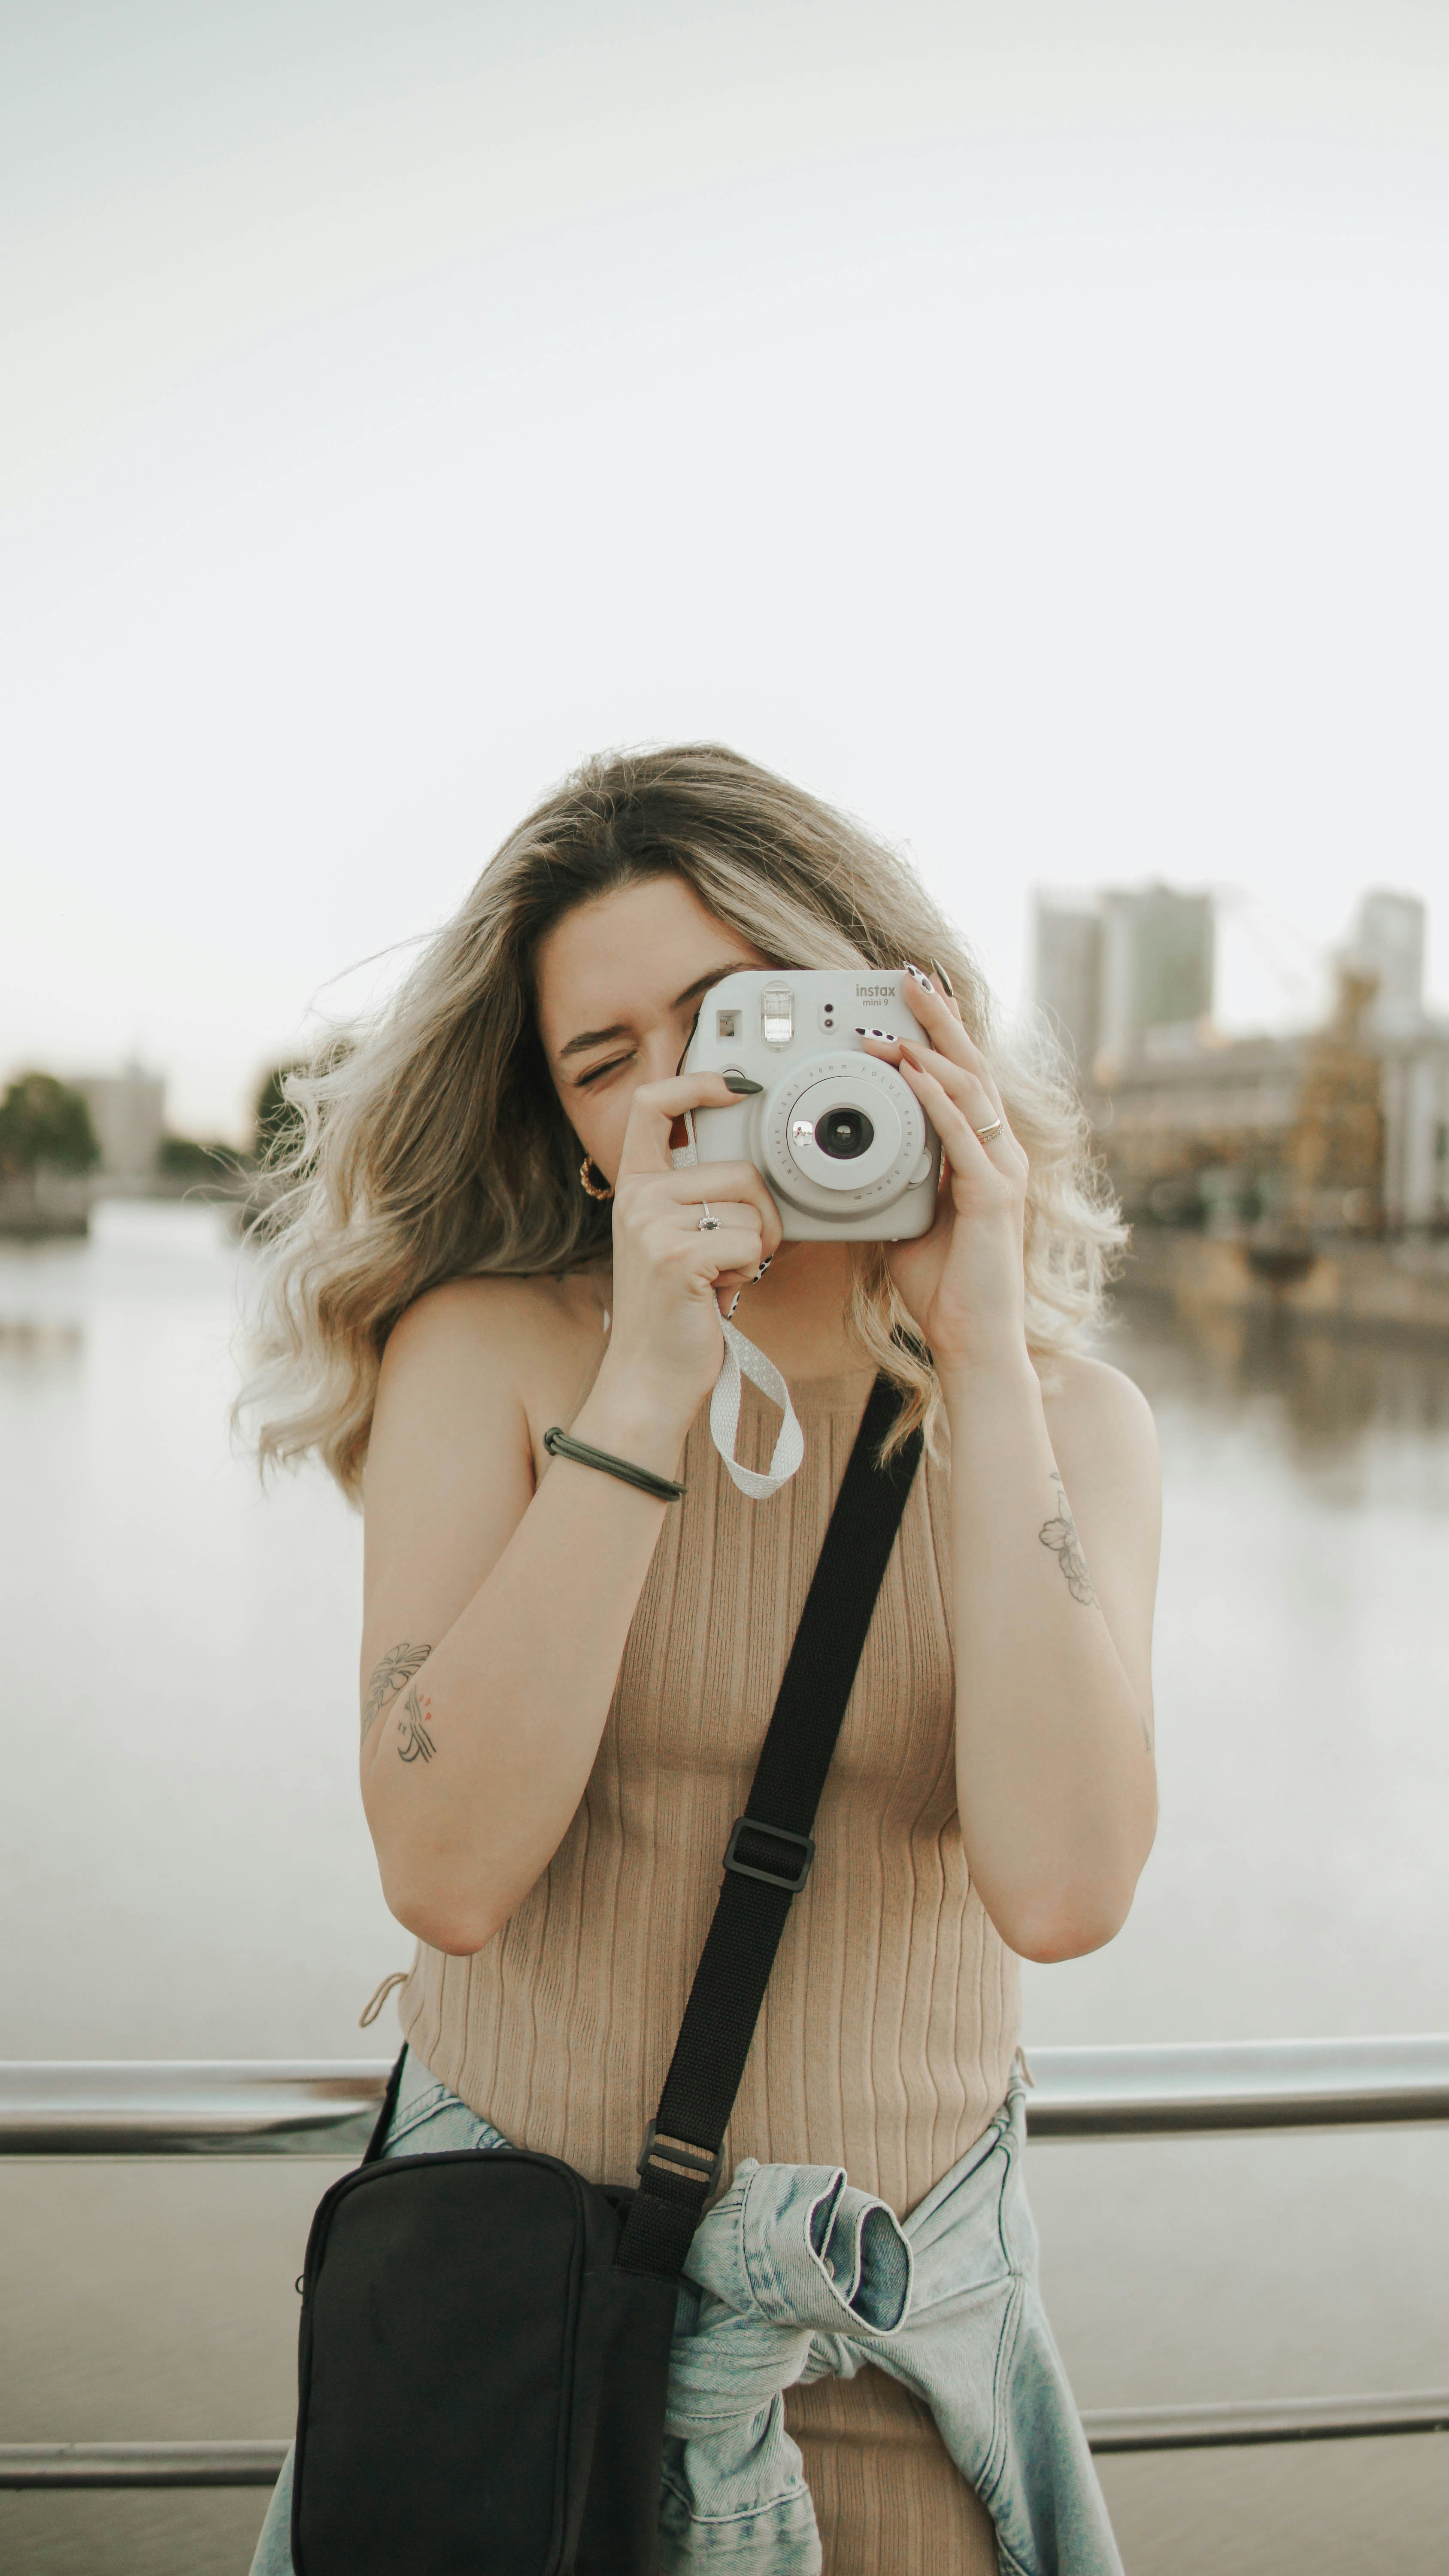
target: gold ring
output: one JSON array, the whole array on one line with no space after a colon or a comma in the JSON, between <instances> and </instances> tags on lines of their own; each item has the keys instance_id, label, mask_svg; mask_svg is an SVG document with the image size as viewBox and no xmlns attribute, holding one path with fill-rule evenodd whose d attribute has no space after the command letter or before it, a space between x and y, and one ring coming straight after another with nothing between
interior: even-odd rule
<instances>
[{"instance_id":1,"label":"gold ring","mask_svg":"<svg viewBox=\"0 0 1449 2576\"><path fill-rule=\"evenodd\" d=\"M988 1144L1001 1132L1003 1121L998 1118L983 1128L972 1130L983 1144Z\"/></svg>"}]
</instances>

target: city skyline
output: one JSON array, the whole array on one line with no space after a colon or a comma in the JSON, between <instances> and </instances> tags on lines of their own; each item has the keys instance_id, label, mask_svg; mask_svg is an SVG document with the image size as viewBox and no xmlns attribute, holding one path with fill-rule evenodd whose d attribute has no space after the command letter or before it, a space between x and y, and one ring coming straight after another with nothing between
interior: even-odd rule
<instances>
[{"instance_id":1,"label":"city skyline","mask_svg":"<svg viewBox=\"0 0 1449 2576\"><path fill-rule=\"evenodd\" d=\"M1381 988L1368 1018L1386 1036L1449 1035L1449 1017L1435 1009L1425 973L1434 913L1424 899L1386 888L1361 889L1346 936L1317 953L1305 969L1306 942L1296 942L1297 970L1276 972L1281 1008L1252 1023L1224 1014L1220 987L1224 928L1238 913L1238 890L1178 887L1158 878L1135 886L1036 887L1020 1010L1045 1016L1084 1082L1139 1053L1143 1039L1165 1039L1178 1047L1234 1038L1299 1035L1323 1023L1332 1008L1337 974L1345 964L1372 976ZM202 1133L178 1114L170 1075L134 1049L109 1063L64 1061L52 1050L0 1065L0 1084L30 1070L54 1074L86 1096L103 1142L113 1120L153 1143L102 1152L104 1169L139 1175L163 1135ZM245 1148L254 1132L259 1089L298 1049L257 1055L233 1120L206 1129L209 1139Z\"/></svg>"},{"instance_id":2,"label":"city skyline","mask_svg":"<svg viewBox=\"0 0 1449 2576\"><path fill-rule=\"evenodd\" d=\"M906 845L1010 1004L1025 990L1031 887L1171 882L1247 889L1240 913L1219 912L1225 1021L1263 1027L1309 1009L1281 980L1342 939L1363 884L1434 896L1449 845L1443 761L1449 421L1449 21L1402 6L1186 5L1154 30L1137 10L902 7L841 17L825 50L804 8L640 9L624 28L551 0L523 21L423 0L404 24L333 6L212 14L187 33L161 0L82 22L66 1L10 34L0 113L10 190L12 371L0 527L0 678L12 724L3 795L0 1058L158 1066L185 1129L234 1134L256 1075L301 1042L310 1007L350 1009L448 912L508 827L578 757L620 741L722 736ZM1428 991L1449 1007L1442 933Z\"/></svg>"}]
</instances>

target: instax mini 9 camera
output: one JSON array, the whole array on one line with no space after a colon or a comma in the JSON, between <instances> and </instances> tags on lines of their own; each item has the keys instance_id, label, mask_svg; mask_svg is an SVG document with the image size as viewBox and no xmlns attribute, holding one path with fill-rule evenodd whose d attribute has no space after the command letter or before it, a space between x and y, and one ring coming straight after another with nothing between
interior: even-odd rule
<instances>
[{"instance_id":1,"label":"instax mini 9 camera","mask_svg":"<svg viewBox=\"0 0 1449 2576\"><path fill-rule=\"evenodd\" d=\"M927 1041L909 1003L907 976L853 968L827 971L741 970L711 988L702 1005L683 1069L744 1073L764 1088L730 1106L693 1113L700 1161L747 1159L761 1172L780 1210L785 1239L905 1240L925 1234L934 1220L940 1164L939 1140L908 1085L894 1067L867 1053L858 1027L881 1028L902 1039Z\"/></svg>"}]
</instances>

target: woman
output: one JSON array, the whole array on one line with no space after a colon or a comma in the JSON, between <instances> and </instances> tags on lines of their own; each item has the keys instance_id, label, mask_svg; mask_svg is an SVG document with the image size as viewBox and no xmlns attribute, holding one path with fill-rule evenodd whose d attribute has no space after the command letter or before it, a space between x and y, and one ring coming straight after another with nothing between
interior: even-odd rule
<instances>
[{"instance_id":1,"label":"woman","mask_svg":"<svg viewBox=\"0 0 1449 2576\"><path fill-rule=\"evenodd\" d=\"M1155 1830L1149 1651L1159 1509L1151 1416L1125 1377L1066 1346L1093 1313L1118 1228L1087 1163L1080 1119L1063 1087L998 1050L980 976L909 870L843 817L723 748L693 746L590 763L514 832L377 1026L294 1089L306 1123L272 1241L264 1456L318 1452L366 1512L361 1784L388 1905L420 1945L399 2003L410 2062L392 2138L411 2152L503 2136L605 2181L630 2182L842 1468L878 1368L903 1390L895 1441L922 1423L928 1435L819 1814L819 1859L786 1929L725 2154L833 2165L905 2214L1002 2115L1018 2041L1017 1960L1077 1957L1120 1929ZM749 1164L671 1165L683 1112L730 1101L721 1076L678 1072L703 994L735 969L859 965L911 973L922 1045L872 1032L943 1140L946 1166L933 1230L902 1244L785 1243L772 1195ZM962 2576L996 2566L992 2524L915 2397L873 2369L789 2394L830 2576ZM785 1375L806 1434L805 1464L770 1501L748 1502L728 1480L703 1415L736 1291L739 1325ZM550 1425L687 1488L677 1505L543 1449ZM747 1389L739 1454L763 1467L777 1418ZM256 2564L287 2565L280 2492Z\"/></svg>"}]
</instances>

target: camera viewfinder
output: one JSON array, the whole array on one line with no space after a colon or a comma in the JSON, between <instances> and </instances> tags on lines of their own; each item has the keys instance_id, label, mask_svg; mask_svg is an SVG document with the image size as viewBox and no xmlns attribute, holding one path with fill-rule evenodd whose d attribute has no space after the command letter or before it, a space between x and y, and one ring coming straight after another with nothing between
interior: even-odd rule
<instances>
[{"instance_id":1,"label":"camera viewfinder","mask_svg":"<svg viewBox=\"0 0 1449 2576\"><path fill-rule=\"evenodd\" d=\"M763 1043L772 1047L784 1047L791 1043L794 1031L794 997L789 988L771 988L764 989L761 996L762 1030Z\"/></svg>"}]
</instances>

